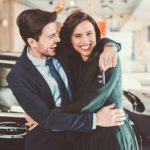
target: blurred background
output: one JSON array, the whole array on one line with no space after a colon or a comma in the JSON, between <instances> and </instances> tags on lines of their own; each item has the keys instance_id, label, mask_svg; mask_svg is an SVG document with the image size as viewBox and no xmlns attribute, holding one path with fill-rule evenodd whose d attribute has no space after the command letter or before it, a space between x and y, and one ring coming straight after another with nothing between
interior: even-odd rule
<instances>
[{"instance_id":1,"label":"blurred background","mask_svg":"<svg viewBox=\"0 0 150 150\"><path fill-rule=\"evenodd\" d=\"M133 81L135 84L135 88L139 88L142 86L141 90L150 92L150 41L150 3L146 0L0 0L0 52L21 52L24 44L19 34L18 29L16 25L16 19L19 14L25 9L38 8L49 11L59 11L58 18L58 22L62 23L68 15L72 12L76 10L81 10L86 12L93 16L97 22L100 28L103 37L108 37L121 43L123 48L119 54L122 59L123 71L128 78L133 78L137 80L140 85L138 85ZM134 84L130 81L124 81L133 88L134 88Z\"/></svg>"},{"instance_id":2,"label":"blurred background","mask_svg":"<svg viewBox=\"0 0 150 150\"><path fill-rule=\"evenodd\" d=\"M27 9L38 8L49 11L58 11L58 24L61 26L66 17L74 11L81 10L91 15L96 20L101 31L102 37L107 37L122 43L122 49L119 53L122 61L123 78L124 100L124 106L130 117L133 122L133 126L136 132L140 149L141 150L150 150L150 127L149 129L150 121L150 5L149 0L0 0L0 146L1 144L0 150L23 150L24 143L24 139L26 132L24 125L24 115L22 114L22 110L12 93L6 81L6 76L20 55L24 47L24 43L19 34L18 28L16 24L16 18L22 11ZM17 144L18 148L15 148Z\"/></svg>"}]
</instances>

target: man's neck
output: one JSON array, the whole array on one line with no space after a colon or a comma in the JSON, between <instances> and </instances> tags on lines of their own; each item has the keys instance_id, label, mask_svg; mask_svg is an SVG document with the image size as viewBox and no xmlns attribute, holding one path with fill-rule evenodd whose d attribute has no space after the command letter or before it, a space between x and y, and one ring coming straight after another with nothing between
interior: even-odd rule
<instances>
[{"instance_id":1,"label":"man's neck","mask_svg":"<svg viewBox=\"0 0 150 150\"><path fill-rule=\"evenodd\" d=\"M38 50L32 49L29 47L27 49L28 53L34 57L40 59L44 59L45 61L48 57L40 54L39 52L36 51Z\"/></svg>"}]
</instances>

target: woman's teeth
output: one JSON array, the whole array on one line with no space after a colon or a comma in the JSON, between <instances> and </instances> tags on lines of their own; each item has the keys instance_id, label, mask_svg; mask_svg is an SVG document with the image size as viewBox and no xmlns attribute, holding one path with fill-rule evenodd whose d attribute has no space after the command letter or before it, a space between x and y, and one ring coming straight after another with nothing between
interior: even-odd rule
<instances>
[{"instance_id":1,"label":"woman's teeth","mask_svg":"<svg viewBox=\"0 0 150 150\"><path fill-rule=\"evenodd\" d=\"M84 50L86 50L90 48L90 45L87 45L83 46L79 46Z\"/></svg>"}]
</instances>

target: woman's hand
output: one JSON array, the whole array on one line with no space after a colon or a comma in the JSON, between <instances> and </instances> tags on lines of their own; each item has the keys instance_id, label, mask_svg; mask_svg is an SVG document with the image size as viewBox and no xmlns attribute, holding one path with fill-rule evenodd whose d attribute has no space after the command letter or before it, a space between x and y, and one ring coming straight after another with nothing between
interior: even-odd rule
<instances>
[{"instance_id":1,"label":"woman's hand","mask_svg":"<svg viewBox=\"0 0 150 150\"><path fill-rule=\"evenodd\" d=\"M101 70L105 71L110 68L115 67L117 62L117 49L118 51L117 47L118 46L116 46L112 44L113 45L106 44L104 47L104 49L100 56L99 61L99 66Z\"/></svg>"}]
</instances>

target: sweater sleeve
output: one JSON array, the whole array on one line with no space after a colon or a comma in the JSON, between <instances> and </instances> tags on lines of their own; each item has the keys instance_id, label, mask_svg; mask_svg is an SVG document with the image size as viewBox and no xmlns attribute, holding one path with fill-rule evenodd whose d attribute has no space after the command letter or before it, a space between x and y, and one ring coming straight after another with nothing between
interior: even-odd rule
<instances>
[{"instance_id":1,"label":"sweater sleeve","mask_svg":"<svg viewBox=\"0 0 150 150\"><path fill-rule=\"evenodd\" d=\"M81 111L83 112L84 111L93 112L97 110L105 104L103 103L113 103L113 102L115 103L117 107L119 107L121 106L122 98L122 93L121 76L121 69L120 60L118 56L117 64L116 67L111 69L110 73L110 77L107 83L102 87L97 90L97 93L95 97L93 97L93 99L90 103L83 107Z\"/></svg>"},{"instance_id":2,"label":"sweater sleeve","mask_svg":"<svg viewBox=\"0 0 150 150\"><path fill-rule=\"evenodd\" d=\"M98 88L93 97L90 97L87 92L87 96L84 96L84 98L79 100L64 108L63 111L72 112L94 112L104 105L104 103L111 103L115 102L116 106L119 107L121 106L122 93L121 78L121 73L120 60L118 56L117 64L116 67L111 69L109 73L110 73L110 77L107 83L103 86L99 88Z\"/></svg>"}]
</instances>

